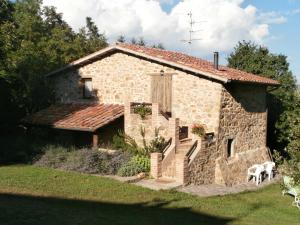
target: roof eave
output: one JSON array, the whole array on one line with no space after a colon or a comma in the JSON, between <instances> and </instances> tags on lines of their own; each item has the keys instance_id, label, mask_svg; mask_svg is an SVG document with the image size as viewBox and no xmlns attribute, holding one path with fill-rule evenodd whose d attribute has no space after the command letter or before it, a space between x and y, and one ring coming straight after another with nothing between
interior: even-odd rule
<instances>
[{"instance_id":1,"label":"roof eave","mask_svg":"<svg viewBox=\"0 0 300 225\"><path fill-rule=\"evenodd\" d=\"M231 79L227 82L230 83L234 82L236 83L251 84L257 85L272 86L280 86L280 83L279 82L275 83L262 82L258 81L251 81L235 80Z\"/></svg>"},{"instance_id":2,"label":"roof eave","mask_svg":"<svg viewBox=\"0 0 300 225\"><path fill-rule=\"evenodd\" d=\"M145 58L154 61L174 67L197 74L204 76L210 79L216 80L225 84L228 83L233 82L248 83L265 85L270 86L278 86L281 84L279 83L273 83L254 81L250 81L236 80L230 79L216 75L200 70L191 68L191 67L180 64L156 57L145 54L144 53L128 49L117 44L105 48L89 55L75 61L61 68L46 74L47 78L51 76L80 65L93 60L102 56L110 52L117 50L137 56Z\"/></svg>"},{"instance_id":3,"label":"roof eave","mask_svg":"<svg viewBox=\"0 0 300 225\"><path fill-rule=\"evenodd\" d=\"M182 69L188 71L198 74L203 75L209 78L220 81L224 83L225 83L229 82L227 78L222 78L218 76L199 70L194 69L184 65L172 62L156 57L150 56L146 54L125 48L116 45L115 48L121 51L122 51L135 55L149 59L155 61L168 65Z\"/></svg>"},{"instance_id":4,"label":"roof eave","mask_svg":"<svg viewBox=\"0 0 300 225\"><path fill-rule=\"evenodd\" d=\"M77 60L72 62L65 66L51 72L45 75L46 77L50 77L51 76L72 68L81 64L99 57L109 52L114 50L115 48L114 44L113 46L110 46L96 52L86 56Z\"/></svg>"},{"instance_id":5,"label":"roof eave","mask_svg":"<svg viewBox=\"0 0 300 225\"><path fill-rule=\"evenodd\" d=\"M227 83L229 79L225 78L222 78L218 76L199 70L194 69L177 63L170 62L170 61L151 56L148 55L143 53L131 50L121 47L117 45L113 45L111 46L103 49L87 56L73 62L59 69L53 71L47 74L46 73L46 77L49 77L64 71L68 69L70 69L81 64L99 57L111 51L117 50L134 55L138 56L155 61L168 65L175 67L198 74L203 75L209 78L220 81L223 83Z\"/></svg>"}]
</instances>

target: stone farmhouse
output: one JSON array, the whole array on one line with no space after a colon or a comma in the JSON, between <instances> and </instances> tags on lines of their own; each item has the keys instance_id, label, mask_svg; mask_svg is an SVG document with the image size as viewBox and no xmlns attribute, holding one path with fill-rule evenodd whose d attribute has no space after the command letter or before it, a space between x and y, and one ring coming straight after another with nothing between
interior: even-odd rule
<instances>
[{"instance_id":1,"label":"stone farmhouse","mask_svg":"<svg viewBox=\"0 0 300 225\"><path fill-rule=\"evenodd\" d=\"M119 43L108 47L71 63L66 66L48 74L49 82L54 85L57 104L34 114L25 119L27 124L49 126L56 129L73 131L77 141L80 135L86 136L95 148L102 141L110 138L120 129L124 130L126 134L134 138L138 144L142 145L141 129L145 130L144 138L148 141L153 140L156 131L168 141L163 153L151 153L151 174L154 178L165 177L174 179L183 184L206 184L213 183L229 185L245 182L246 178L247 168L256 163L261 163L271 158L266 143L267 121L266 87L279 85L277 81L218 65L218 54L215 53L213 63L177 52L144 47L130 44ZM135 113L135 107L143 105L151 109L151 114L142 119L140 115ZM192 133L192 127L196 124L202 124L205 128L205 136L199 136Z\"/></svg>"}]
</instances>

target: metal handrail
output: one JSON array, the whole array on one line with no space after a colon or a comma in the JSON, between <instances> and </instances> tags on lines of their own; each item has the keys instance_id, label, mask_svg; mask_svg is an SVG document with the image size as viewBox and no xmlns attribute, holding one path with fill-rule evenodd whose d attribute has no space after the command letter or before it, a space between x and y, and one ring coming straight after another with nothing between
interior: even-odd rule
<instances>
[{"instance_id":1,"label":"metal handrail","mask_svg":"<svg viewBox=\"0 0 300 225\"><path fill-rule=\"evenodd\" d=\"M198 140L196 140L189 150L186 154L186 155L188 159L189 162L190 160L190 158L196 149L198 144Z\"/></svg>"},{"instance_id":2,"label":"metal handrail","mask_svg":"<svg viewBox=\"0 0 300 225\"><path fill-rule=\"evenodd\" d=\"M166 118L168 121L170 117L171 117L168 113L161 110L160 109L160 114Z\"/></svg>"},{"instance_id":3,"label":"metal handrail","mask_svg":"<svg viewBox=\"0 0 300 225\"><path fill-rule=\"evenodd\" d=\"M130 105L133 106L140 106L138 105L147 106L151 106L152 104L153 103L141 102L131 102Z\"/></svg>"},{"instance_id":4,"label":"metal handrail","mask_svg":"<svg viewBox=\"0 0 300 225\"><path fill-rule=\"evenodd\" d=\"M163 146L162 157L164 158L166 152L171 145L172 141L172 138L170 138L165 144L164 148Z\"/></svg>"}]
</instances>

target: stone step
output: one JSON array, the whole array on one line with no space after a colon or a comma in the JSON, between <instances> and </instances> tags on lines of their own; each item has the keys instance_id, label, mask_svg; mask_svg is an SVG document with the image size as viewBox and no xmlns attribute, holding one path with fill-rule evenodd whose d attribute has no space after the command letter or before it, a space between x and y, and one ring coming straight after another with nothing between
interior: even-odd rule
<instances>
[{"instance_id":1,"label":"stone step","mask_svg":"<svg viewBox=\"0 0 300 225\"><path fill-rule=\"evenodd\" d=\"M188 144L182 144L178 146L176 150L176 154L186 154L192 146L192 144L190 143Z\"/></svg>"},{"instance_id":2,"label":"stone step","mask_svg":"<svg viewBox=\"0 0 300 225\"><path fill-rule=\"evenodd\" d=\"M185 139L181 139L180 142L181 143L189 142L193 140L190 138L183 138Z\"/></svg>"}]
</instances>

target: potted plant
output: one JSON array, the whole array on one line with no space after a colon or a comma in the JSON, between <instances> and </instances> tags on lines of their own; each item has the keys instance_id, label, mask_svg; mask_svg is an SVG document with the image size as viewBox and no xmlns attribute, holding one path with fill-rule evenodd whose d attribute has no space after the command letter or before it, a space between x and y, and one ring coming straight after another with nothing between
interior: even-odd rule
<instances>
[{"instance_id":1,"label":"potted plant","mask_svg":"<svg viewBox=\"0 0 300 225\"><path fill-rule=\"evenodd\" d=\"M199 137L203 137L205 134L205 129L204 125L200 124L194 124L192 127L192 133L198 136Z\"/></svg>"},{"instance_id":2,"label":"potted plant","mask_svg":"<svg viewBox=\"0 0 300 225\"><path fill-rule=\"evenodd\" d=\"M142 104L143 105L139 105L134 108L134 112L135 114L139 114L141 118L142 119L144 120L145 119L147 115L151 115L152 113L152 111L150 107Z\"/></svg>"}]
</instances>

